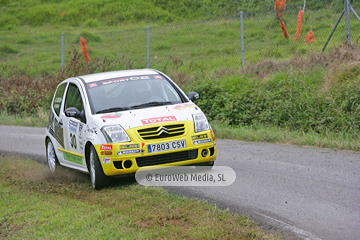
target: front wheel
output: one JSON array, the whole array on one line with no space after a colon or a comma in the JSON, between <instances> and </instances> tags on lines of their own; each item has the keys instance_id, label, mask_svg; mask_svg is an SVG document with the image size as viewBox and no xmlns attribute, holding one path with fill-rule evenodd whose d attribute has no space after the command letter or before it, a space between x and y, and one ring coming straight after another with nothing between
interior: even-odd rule
<instances>
[{"instance_id":1,"label":"front wheel","mask_svg":"<svg viewBox=\"0 0 360 240\"><path fill-rule=\"evenodd\" d=\"M92 145L90 149L89 162L89 168L91 183L94 189L98 190L107 187L109 184L109 177L107 177L104 173L99 159L96 151L94 147Z\"/></svg>"},{"instance_id":2,"label":"front wheel","mask_svg":"<svg viewBox=\"0 0 360 240\"><path fill-rule=\"evenodd\" d=\"M54 147L50 139L47 139L46 142L46 151L47 163L49 168L52 173L55 173L57 168L59 167L58 159L57 158Z\"/></svg>"}]
</instances>

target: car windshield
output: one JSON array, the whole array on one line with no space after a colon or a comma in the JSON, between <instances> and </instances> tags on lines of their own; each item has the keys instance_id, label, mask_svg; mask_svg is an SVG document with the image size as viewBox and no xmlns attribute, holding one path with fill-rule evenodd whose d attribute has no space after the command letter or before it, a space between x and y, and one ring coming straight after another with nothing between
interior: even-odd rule
<instances>
[{"instance_id":1,"label":"car windshield","mask_svg":"<svg viewBox=\"0 0 360 240\"><path fill-rule=\"evenodd\" d=\"M89 83L87 88L89 100L92 105L93 113L97 114L128 110L152 107L156 106L174 104L183 102L183 100L179 93L169 81L162 77L159 79L142 79L138 76L135 80L129 80L132 78L127 78L104 80L92 83ZM150 76L145 76L149 78Z\"/></svg>"}]
</instances>

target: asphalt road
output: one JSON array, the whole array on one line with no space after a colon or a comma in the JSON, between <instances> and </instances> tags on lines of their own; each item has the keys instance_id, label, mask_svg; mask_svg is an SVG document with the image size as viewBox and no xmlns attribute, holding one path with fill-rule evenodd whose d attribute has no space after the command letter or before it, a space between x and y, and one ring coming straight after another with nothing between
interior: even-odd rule
<instances>
[{"instance_id":1,"label":"asphalt road","mask_svg":"<svg viewBox=\"0 0 360 240\"><path fill-rule=\"evenodd\" d=\"M236 171L236 180L232 185L225 187L166 187L169 191L186 196L204 199L222 208L226 208L235 213L246 214L266 228L277 229L281 231L287 239L360 240L360 153L356 152L304 147L269 144L227 140L216 140L219 154L215 166L228 166ZM0 125L0 152L9 154L20 154L41 161L45 161L44 128L36 128L9 126Z\"/></svg>"}]
</instances>

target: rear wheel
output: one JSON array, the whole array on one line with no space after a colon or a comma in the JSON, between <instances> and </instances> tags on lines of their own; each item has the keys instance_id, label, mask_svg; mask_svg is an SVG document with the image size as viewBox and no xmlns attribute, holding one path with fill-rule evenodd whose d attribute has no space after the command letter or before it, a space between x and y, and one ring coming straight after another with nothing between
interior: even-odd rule
<instances>
[{"instance_id":1,"label":"rear wheel","mask_svg":"<svg viewBox=\"0 0 360 240\"><path fill-rule=\"evenodd\" d=\"M59 166L58 160L56 155L54 147L50 139L47 139L46 144L46 151L47 163L49 168L52 173L54 173Z\"/></svg>"},{"instance_id":2,"label":"rear wheel","mask_svg":"<svg viewBox=\"0 0 360 240\"><path fill-rule=\"evenodd\" d=\"M94 147L92 146L90 147L89 162L89 168L91 183L94 189L98 190L107 187L109 184L109 177L107 177L104 173L99 159L96 151Z\"/></svg>"}]
</instances>

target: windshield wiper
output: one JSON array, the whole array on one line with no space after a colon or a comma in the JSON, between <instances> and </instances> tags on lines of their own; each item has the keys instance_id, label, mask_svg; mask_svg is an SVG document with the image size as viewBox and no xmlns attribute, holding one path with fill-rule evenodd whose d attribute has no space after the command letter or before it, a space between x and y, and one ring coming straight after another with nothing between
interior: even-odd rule
<instances>
[{"instance_id":1,"label":"windshield wiper","mask_svg":"<svg viewBox=\"0 0 360 240\"><path fill-rule=\"evenodd\" d=\"M108 113L112 112L121 111L129 110L131 108L127 107L112 107L114 108L110 108L102 110L96 112L96 114L104 113Z\"/></svg>"},{"instance_id":2,"label":"windshield wiper","mask_svg":"<svg viewBox=\"0 0 360 240\"><path fill-rule=\"evenodd\" d=\"M163 102L153 101L155 102L150 102L142 104L131 106L130 109L142 108L152 106L159 106L172 104L172 102L168 101L170 102Z\"/></svg>"}]
</instances>

